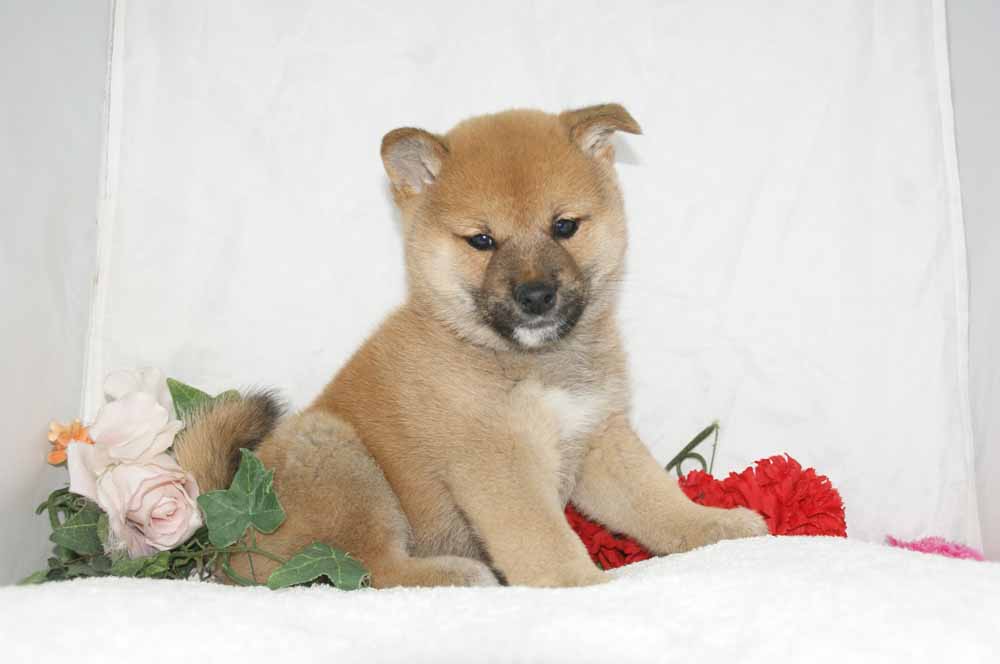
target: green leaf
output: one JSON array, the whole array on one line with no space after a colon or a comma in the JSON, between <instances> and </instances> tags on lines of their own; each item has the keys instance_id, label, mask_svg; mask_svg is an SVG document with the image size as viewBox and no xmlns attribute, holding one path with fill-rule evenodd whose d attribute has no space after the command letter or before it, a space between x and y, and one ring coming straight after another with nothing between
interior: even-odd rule
<instances>
[{"instance_id":1,"label":"green leaf","mask_svg":"<svg viewBox=\"0 0 1000 664\"><path fill-rule=\"evenodd\" d=\"M51 492L45 501L38 505L35 511L36 515L40 515L52 506L55 506L70 497L69 491L69 487L64 487Z\"/></svg>"},{"instance_id":2,"label":"green leaf","mask_svg":"<svg viewBox=\"0 0 1000 664\"><path fill-rule=\"evenodd\" d=\"M43 583L49 579L49 570L39 570L21 580L17 584L18 586L33 585Z\"/></svg>"},{"instance_id":3,"label":"green leaf","mask_svg":"<svg viewBox=\"0 0 1000 664\"><path fill-rule=\"evenodd\" d=\"M66 566L65 571L65 578L74 578L83 577L102 576L103 574L94 568L89 559L81 559Z\"/></svg>"},{"instance_id":4,"label":"green leaf","mask_svg":"<svg viewBox=\"0 0 1000 664\"><path fill-rule=\"evenodd\" d=\"M237 400L242 398L241 394L238 390L232 389L223 392L214 397L213 401L218 401Z\"/></svg>"},{"instance_id":5,"label":"green leaf","mask_svg":"<svg viewBox=\"0 0 1000 664\"><path fill-rule=\"evenodd\" d=\"M370 583L370 575L360 562L345 553L320 542L315 542L273 572L268 579L267 584L272 590L310 582L324 576L336 587L343 590L351 590L367 587Z\"/></svg>"},{"instance_id":6,"label":"green leaf","mask_svg":"<svg viewBox=\"0 0 1000 664\"><path fill-rule=\"evenodd\" d=\"M106 575L111 573L112 561L107 555L99 555L90 559L90 564L94 571L101 575Z\"/></svg>"},{"instance_id":7,"label":"green leaf","mask_svg":"<svg viewBox=\"0 0 1000 664\"><path fill-rule=\"evenodd\" d=\"M110 568L110 574L121 577L138 577L149 578L162 576L170 572L170 565L171 551L164 551L152 555L136 558L123 557L113 561Z\"/></svg>"},{"instance_id":8,"label":"green leaf","mask_svg":"<svg viewBox=\"0 0 1000 664\"><path fill-rule=\"evenodd\" d=\"M171 378L167 378L166 382L171 395L176 413L179 418L185 419L190 415L196 412L212 401L212 397L208 394L191 386Z\"/></svg>"},{"instance_id":9,"label":"green leaf","mask_svg":"<svg viewBox=\"0 0 1000 664\"><path fill-rule=\"evenodd\" d=\"M157 577L166 574L170 570L170 551L163 551L150 557L150 562L142 569L141 576L147 578Z\"/></svg>"},{"instance_id":10,"label":"green leaf","mask_svg":"<svg viewBox=\"0 0 1000 664\"><path fill-rule=\"evenodd\" d=\"M97 507L88 507L74 514L63 523L54 529L50 537L52 542L83 555L99 554L104 548L98 536L97 524L102 513Z\"/></svg>"},{"instance_id":11,"label":"green leaf","mask_svg":"<svg viewBox=\"0 0 1000 664\"><path fill-rule=\"evenodd\" d=\"M209 538L212 544L221 548L229 546L239 540L250 525L251 521L247 505L249 499L229 490L216 490L199 496L197 500L198 504L205 516L205 520L209 530Z\"/></svg>"},{"instance_id":12,"label":"green leaf","mask_svg":"<svg viewBox=\"0 0 1000 664\"><path fill-rule=\"evenodd\" d=\"M176 555L176 551L169 558L169 578L182 579L188 578L197 567L197 560L192 557L186 557L182 555Z\"/></svg>"},{"instance_id":13,"label":"green leaf","mask_svg":"<svg viewBox=\"0 0 1000 664\"><path fill-rule=\"evenodd\" d=\"M113 576L126 577L132 577L139 576L142 571L154 556L150 556L137 558L129 558L127 556L116 559L112 563L110 572Z\"/></svg>"},{"instance_id":14,"label":"green leaf","mask_svg":"<svg viewBox=\"0 0 1000 664\"><path fill-rule=\"evenodd\" d=\"M50 570L48 581L60 581L66 579L65 572L65 568L57 568L59 569Z\"/></svg>"},{"instance_id":15,"label":"green leaf","mask_svg":"<svg viewBox=\"0 0 1000 664\"><path fill-rule=\"evenodd\" d=\"M172 378L167 378L167 383L178 417L184 419L215 402L241 399L243 395L237 390L227 390L213 397L207 393L194 387Z\"/></svg>"},{"instance_id":16,"label":"green leaf","mask_svg":"<svg viewBox=\"0 0 1000 664\"><path fill-rule=\"evenodd\" d=\"M70 552L71 558L67 560L61 560L57 558L50 558L47 580L52 581L84 577L105 576L111 571L111 560L104 554L89 556L78 556ZM56 546L57 549L63 548Z\"/></svg>"},{"instance_id":17,"label":"green leaf","mask_svg":"<svg viewBox=\"0 0 1000 664\"><path fill-rule=\"evenodd\" d=\"M53 552L60 562L65 563L69 562L80 557L76 552L64 546L56 545L53 550Z\"/></svg>"},{"instance_id":18,"label":"green leaf","mask_svg":"<svg viewBox=\"0 0 1000 664\"><path fill-rule=\"evenodd\" d=\"M285 520L285 513L273 489L273 471L266 470L258 458L250 450L242 449L240 466L229 489L209 492L198 497L198 503L204 514L210 542L217 547L227 547L238 541L251 526L264 533L271 533Z\"/></svg>"}]
</instances>

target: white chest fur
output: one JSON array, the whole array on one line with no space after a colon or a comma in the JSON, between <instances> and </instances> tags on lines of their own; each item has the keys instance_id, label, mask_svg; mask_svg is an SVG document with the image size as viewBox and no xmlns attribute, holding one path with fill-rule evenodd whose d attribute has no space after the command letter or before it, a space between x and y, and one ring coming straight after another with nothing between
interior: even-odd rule
<instances>
[{"instance_id":1,"label":"white chest fur","mask_svg":"<svg viewBox=\"0 0 1000 664\"><path fill-rule=\"evenodd\" d=\"M561 388L545 387L539 397L543 408L557 427L559 439L554 449L549 450L555 467L561 501L568 500L576 481L585 450L585 442L588 436L608 415L608 400L604 395L586 392L575 392Z\"/></svg>"},{"instance_id":2,"label":"white chest fur","mask_svg":"<svg viewBox=\"0 0 1000 664\"><path fill-rule=\"evenodd\" d=\"M605 395L583 392L573 392L559 387L547 387L542 390L540 397L545 408L557 423L560 440L567 442L580 440L588 434L607 417L608 404Z\"/></svg>"},{"instance_id":3,"label":"white chest fur","mask_svg":"<svg viewBox=\"0 0 1000 664\"><path fill-rule=\"evenodd\" d=\"M538 468L543 472L548 472L557 483L562 501L568 499L574 485L586 448L587 437L609 414L610 402L606 394L599 392L574 391L569 389L544 385L533 378L518 384L511 393L510 412L510 431L523 447L531 449Z\"/></svg>"}]
</instances>

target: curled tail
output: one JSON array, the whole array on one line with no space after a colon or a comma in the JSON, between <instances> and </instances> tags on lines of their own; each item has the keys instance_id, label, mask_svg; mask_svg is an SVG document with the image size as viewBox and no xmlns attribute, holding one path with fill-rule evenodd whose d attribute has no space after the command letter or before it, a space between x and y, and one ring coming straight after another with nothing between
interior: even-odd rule
<instances>
[{"instance_id":1,"label":"curled tail","mask_svg":"<svg viewBox=\"0 0 1000 664\"><path fill-rule=\"evenodd\" d=\"M239 450L243 448L254 449L276 426L284 411L284 407L274 393L267 391L249 392L240 398L221 399L214 402L191 419L174 444L174 450L178 463L193 475L202 493L218 489L228 488L237 469L239 461Z\"/></svg>"}]
</instances>

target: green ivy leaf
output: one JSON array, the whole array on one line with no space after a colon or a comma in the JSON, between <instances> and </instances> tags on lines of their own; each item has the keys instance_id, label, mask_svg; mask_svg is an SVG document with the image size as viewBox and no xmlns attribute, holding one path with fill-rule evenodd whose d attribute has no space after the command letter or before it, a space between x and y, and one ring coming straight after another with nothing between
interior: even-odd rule
<instances>
[{"instance_id":1,"label":"green ivy leaf","mask_svg":"<svg viewBox=\"0 0 1000 664\"><path fill-rule=\"evenodd\" d=\"M251 521L247 506L247 499L228 490L217 490L199 496L197 500L198 504L205 516L205 520L209 530L209 539L212 544L221 548L229 546L239 540L250 525Z\"/></svg>"},{"instance_id":2,"label":"green ivy leaf","mask_svg":"<svg viewBox=\"0 0 1000 664\"><path fill-rule=\"evenodd\" d=\"M56 527L50 537L51 541L59 545L82 555L91 555L101 553L104 548L98 534L97 524L102 513L97 507L87 507L74 514L63 523Z\"/></svg>"},{"instance_id":3,"label":"green ivy leaf","mask_svg":"<svg viewBox=\"0 0 1000 664\"><path fill-rule=\"evenodd\" d=\"M147 578L154 578L166 574L170 569L170 551L163 551L150 557L150 562L142 569L141 576Z\"/></svg>"},{"instance_id":4,"label":"green ivy leaf","mask_svg":"<svg viewBox=\"0 0 1000 664\"><path fill-rule=\"evenodd\" d=\"M351 590L367 587L370 583L370 574L361 563L346 553L319 542L315 542L277 569L269 576L267 584L272 590L310 582L324 576L336 587L343 590Z\"/></svg>"},{"instance_id":5,"label":"green ivy leaf","mask_svg":"<svg viewBox=\"0 0 1000 664\"><path fill-rule=\"evenodd\" d=\"M212 400L216 401L237 400L242 398L241 394L238 390L233 389L222 392Z\"/></svg>"},{"instance_id":6,"label":"green ivy leaf","mask_svg":"<svg viewBox=\"0 0 1000 664\"><path fill-rule=\"evenodd\" d=\"M198 497L198 503L204 514L210 542L217 547L227 547L238 541L251 526L264 533L271 533L285 520L285 513L273 489L273 471L266 470L258 458L249 450L241 449L241 461L239 469L229 489L209 492Z\"/></svg>"},{"instance_id":7,"label":"green ivy leaf","mask_svg":"<svg viewBox=\"0 0 1000 664\"><path fill-rule=\"evenodd\" d=\"M65 572L64 568L58 568L60 569L50 570L48 581L60 581L66 579Z\"/></svg>"},{"instance_id":8,"label":"green ivy leaf","mask_svg":"<svg viewBox=\"0 0 1000 664\"><path fill-rule=\"evenodd\" d=\"M49 579L49 570L39 570L21 580L16 584L19 586L34 585L43 583Z\"/></svg>"},{"instance_id":9,"label":"green ivy leaf","mask_svg":"<svg viewBox=\"0 0 1000 664\"><path fill-rule=\"evenodd\" d=\"M207 393L194 387L172 378L167 378L167 383L174 405L175 411L180 419L185 419L215 402L241 399L242 395L236 390L227 390L213 397Z\"/></svg>"},{"instance_id":10,"label":"green ivy leaf","mask_svg":"<svg viewBox=\"0 0 1000 664\"><path fill-rule=\"evenodd\" d=\"M73 578L99 576L103 574L95 569L89 559L81 559L66 566L65 571L65 578Z\"/></svg>"},{"instance_id":11,"label":"green ivy leaf","mask_svg":"<svg viewBox=\"0 0 1000 664\"><path fill-rule=\"evenodd\" d=\"M182 579L189 578L197 567L197 561L195 558L183 555L178 555L176 550L169 556L169 573L165 575L169 578L178 579Z\"/></svg>"},{"instance_id":12,"label":"green ivy leaf","mask_svg":"<svg viewBox=\"0 0 1000 664\"><path fill-rule=\"evenodd\" d=\"M54 507L61 506L67 502L71 501L78 497L74 494L70 494L68 486L55 490L51 492L45 501L38 505L35 511L36 515L40 515L47 510Z\"/></svg>"},{"instance_id":13,"label":"green ivy leaf","mask_svg":"<svg viewBox=\"0 0 1000 664\"><path fill-rule=\"evenodd\" d=\"M53 553L58 560L63 563L67 563L80 557L76 552L64 546L56 545L53 549Z\"/></svg>"},{"instance_id":14,"label":"green ivy leaf","mask_svg":"<svg viewBox=\"0 0 1000 664\"><path fill-rule=\"evenodd\" d=\"M150 563L151 556L135 558L130 558L124 556L113 561L111 567L110 572L113 576L126 577L134 577L139 575L146 565Z\"/></svg>"},{"instance_id":15,"label":"green ivy leaf","mask_svg":"<svg viewBox=\"0 0 1000 664\"><path fill-rule=\"evenodd\" d=\"M208 394L198 389L172 378L167 378L166 382L171 395L177 416L181 419L185 419L212 401L212 397Z\"/></svg>"},{"instance_id":16,"label":"green ivy leaf","mask_svg":"<svg viewBox=\"0 0 1000 664\"><path fill-rule=\"evenodd\" d=\"M90 563L93 570L99 575L105 575L110 574L112 565L111 559L105 555L98 555L90 559Z\"/></svg>"},{"instance_id":17,"label":"green ivy leaf","mask_svg":"<svg viewBox=\"0 0 1000 664\"><path fill-rule=\"evenodd\" d=\"M171 551L164 551L152 555L136 558L121 557L112 562L109 571L111 575L121 577L135 577L150 578L165 575L170 569Z\"/></svg>"}]
</instances>

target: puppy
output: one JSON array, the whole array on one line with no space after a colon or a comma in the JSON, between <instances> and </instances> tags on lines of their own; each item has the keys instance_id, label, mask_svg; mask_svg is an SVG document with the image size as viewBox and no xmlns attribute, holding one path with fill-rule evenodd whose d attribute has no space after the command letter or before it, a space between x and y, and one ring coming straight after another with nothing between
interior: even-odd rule
<instances>
[{"instance_id":1,"label":"puppy","mask_svg":"<svg viewBox=\"0 0 1000 664\"><path fill-rule=\"evenodd\" d=\"M605 581L562 514L568 500L611 529L632 536L657 555L678 552L724 539L765 534L764 520L750 510L708 508L692 503L649 453L630 426L626 363L614 317L626 250L626 223L610 139L617 130L638 135L640 126L623 107L611 103L554 114L517 109L467 120L442 136L411 127L392 130L382 140L381 155L403 223L409 299L366 341L307 410L279 422L273 402L261 395L222 403L193 423L177 445L177 457L205 491L229 486L239 446L254 447L266 467L275 469L275 486L288 518L274 534L263 536L264 546L288 557L315 540L349 551L370 568L374 587L513 584L535 586L582 586ZM272 561L254 559L257 574L270 574ZM235 570L250 575L246 559L233 559Z\"/></svg>"}]
</instances>

